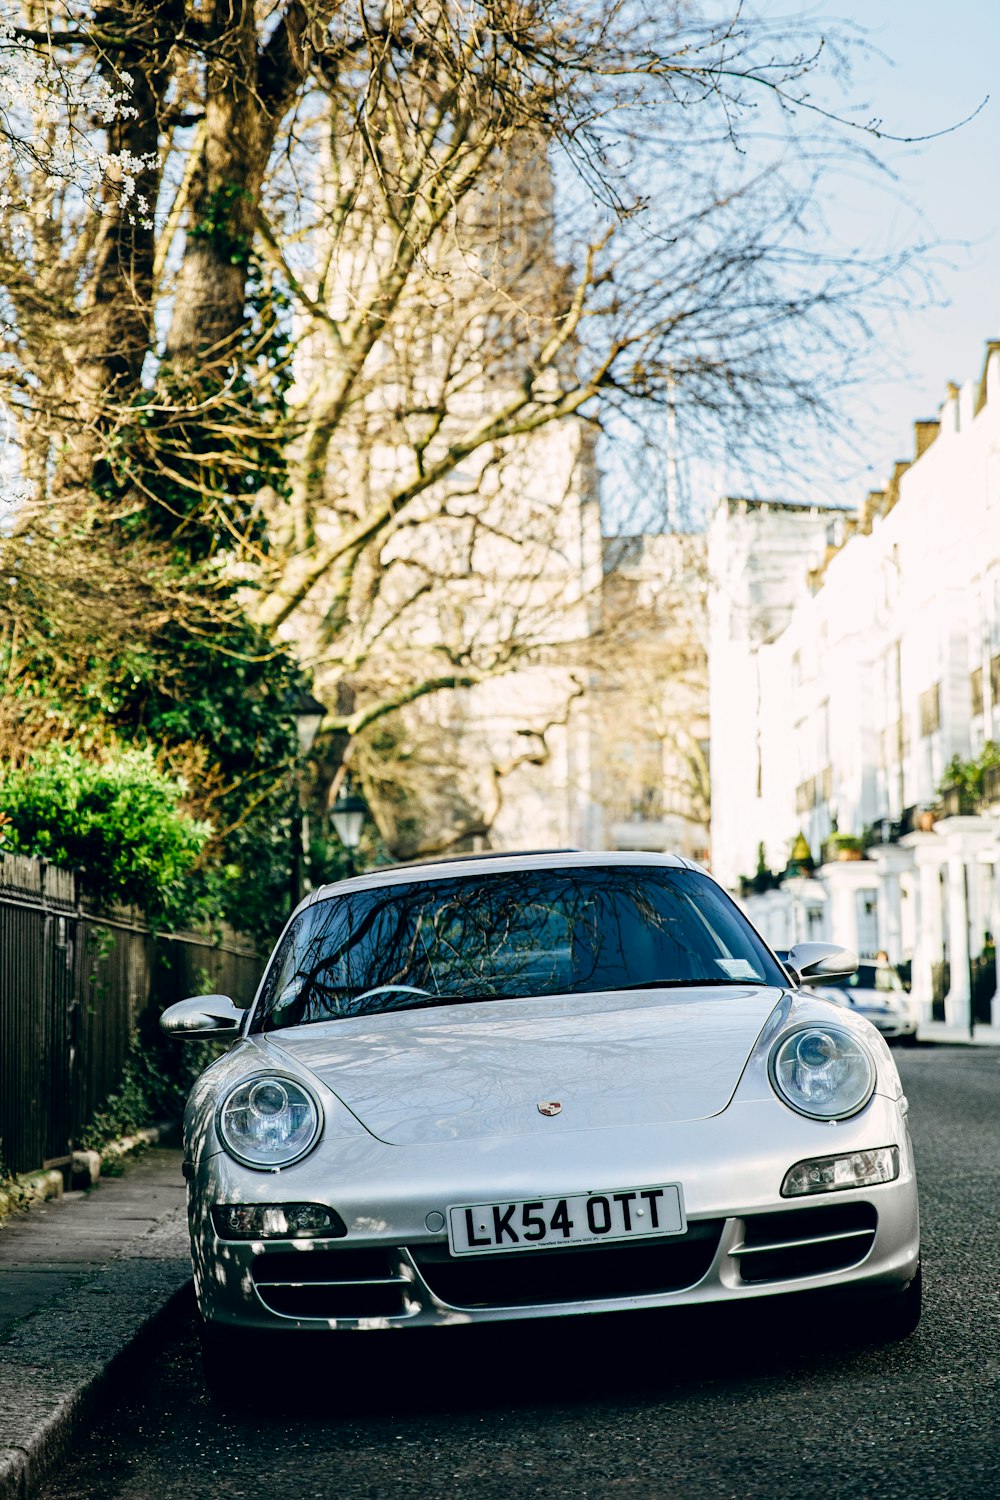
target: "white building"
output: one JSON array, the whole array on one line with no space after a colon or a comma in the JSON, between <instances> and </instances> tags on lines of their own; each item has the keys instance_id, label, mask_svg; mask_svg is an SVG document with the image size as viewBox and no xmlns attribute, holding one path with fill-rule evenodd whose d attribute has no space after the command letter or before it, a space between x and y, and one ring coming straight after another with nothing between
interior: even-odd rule
<instances>
[{"instance_id":1,"label":"white building","mask_svg":"<svg viewBox=\"0 0 1000 1500\"><path fill-rule=\"evenodd\" d=\"M588 846L621 850L668 850L705 862L708 857L708 821L709 793L706 576L705 536L665 532L613 536L604 540L604 576L590 693L592 818Z\"/></svg>"},{"instance_id":2,"label":"white building","mask_svg":"<svg viewBox=\"0 0 1000 1500\"><path fill-rule=\"evenodd\" d=\"M819 866L814 879L795 878L776 891L752 896L747 905L775 943L832 936L867 953L884 948L894 962L912 963L913 989L928 1023L934 1015L964 1029L970 1021L970 963L1000 926L1000 800L994 774L974 809L940 796L951 760L973 761L987 742L1000 743L1000 343L990 343L981 379L949 390L938 421L916 423L914 456L850 518L824 510L724 501L710 528L710 668L713 786L712 860L716 874L732 889L757 870L760 843L766 869L781 871L796 835L802 831Z\"/></svg>"}]
</instances>

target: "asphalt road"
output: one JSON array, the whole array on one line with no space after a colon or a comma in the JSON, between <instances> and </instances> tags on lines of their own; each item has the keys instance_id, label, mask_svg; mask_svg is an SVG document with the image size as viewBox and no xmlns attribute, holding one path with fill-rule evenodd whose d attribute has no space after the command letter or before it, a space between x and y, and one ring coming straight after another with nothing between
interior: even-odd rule
<instances>
[{"instance_id":1,"label":"asphalt road","mask_svg":"<svg viewBox=\"0 0 1000 1500\"><path fill-rule=\"evenodd\" d=\"M819 1500L989 1500L1000 1495L1000 1050L928 1047L897 1053L908 1095L919 1169L924 1232L925 1312L918 1334L896 1347L866 1346L849 1317L774 1315L750 1324L662 1314L502 1329L470 1330L333 1339L318 1365L262 1363L252 1374L262 1392L275 1391L274 1408L233 1416L214 1409L203 1386L191 1313L44 1495L44 1500L272 1500L392 1500L641 1497Z\"/></svg>"}]
</instances>

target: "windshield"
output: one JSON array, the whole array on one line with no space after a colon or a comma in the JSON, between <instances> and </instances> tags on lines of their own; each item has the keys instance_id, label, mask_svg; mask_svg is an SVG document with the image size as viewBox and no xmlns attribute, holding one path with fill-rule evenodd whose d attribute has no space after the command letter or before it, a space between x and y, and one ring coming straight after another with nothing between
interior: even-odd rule
<instances>
[{"instance_id":1,"label":"windshield","mask_svg":"<svg viewBox=\"0 0 1000 1500\"><path fill-rule=\"evenodd\" d=\"M544 995L584 993L650 986L788 984L783 972L730 899L707 876L682 868L616 866L520 870L410 882L334 895L303 910L283 936L269 968L251 1030L264 1030L405 1008Z\"/></svg>"}]
</instances>

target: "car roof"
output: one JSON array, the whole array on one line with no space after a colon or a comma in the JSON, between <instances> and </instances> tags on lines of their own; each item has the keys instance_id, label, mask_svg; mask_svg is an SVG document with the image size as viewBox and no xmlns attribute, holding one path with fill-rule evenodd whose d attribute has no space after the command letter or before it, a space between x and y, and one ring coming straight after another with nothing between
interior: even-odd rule
<instances>
[{"instance_id":1,"label":"car roof","mask_svg":"<svg viewBox=\"0 0 1000 1500\"><path fill-rule=\"evenodd\" d=\"M530 851L489 851L481 854L450 856L381 867L364 874L319 887L304 900L303 907L337 894L356 889L363 890L417 881L462 877L469 878L496 871L590 867L645 866L701 870L700 866L680 855L637 851L594 851L553 849Z\"/></svg>"}]
</instances>

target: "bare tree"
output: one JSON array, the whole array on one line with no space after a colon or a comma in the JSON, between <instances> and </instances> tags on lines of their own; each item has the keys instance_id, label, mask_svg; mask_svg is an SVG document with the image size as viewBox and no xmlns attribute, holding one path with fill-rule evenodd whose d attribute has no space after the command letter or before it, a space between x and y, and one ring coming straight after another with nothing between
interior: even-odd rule
<instances>
[{"instance_id":1,"label":"bare tree","mask_svg":"<svg viewBox=\"0 0 1000 1500\"><path fill-rule=\"evenodd\" d=\"M690 3L451 0L278 0L263 9L244 0L125 0L109 7L29 0L17 37L63 70L95 71L129 93L131 111L107 127L108 144L143 165L135 181L143 209L104 182L100 214L60 181L19 197L0 227L0 271L12 323L3 378L20 419L24 469L37 487L49 530L165 543L206 588L238 579L260 630L298 642L330 710L328 730L350 739L411 704L531 662L569 661L593 630L599 579L578 516L593 436L609 418L657 407L681 414L691 441L754 441L823 414L865 331L864 316L897 291L901 257L840 256L811 232L822 171L850 149L851 127L815 106L810 81L827 60L846 65L836 38L734 12L720 22ZM857 160L872 165L877 129L858 135Z\"/></svg>"}]
</instances>

